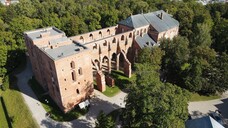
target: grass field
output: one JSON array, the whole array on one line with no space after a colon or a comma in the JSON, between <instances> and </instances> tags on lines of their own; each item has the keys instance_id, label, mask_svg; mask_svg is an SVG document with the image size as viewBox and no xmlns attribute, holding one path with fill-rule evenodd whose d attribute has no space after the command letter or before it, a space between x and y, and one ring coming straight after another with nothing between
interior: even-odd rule
<instances>
[{"instance_id":1,"label":"grass field","mask_svg":"<svg viewBox=\"0 0 228 128\"><path fill-rule=\"evenodd\" d=\"M115 85L119 87L121 89L126 89L129 85L130 84L135 80L136 80L136 75L134 74L132 74L131 78L126 77L123 72L124 71L119 71L113 70L111 73L111 77L115 79Z\"/></svg>"},{"instance_id":2,"label":"grass field","mask_svg":"<svg viewBox=\"0 0 228 128\"><path fill-rule=\"evenodd\" d=\"M106 86L106 91L103 92L103 94L109 97L113 97L114 96L120 92L120 90L118 86L110 87L111 86Z\"/></svg>"},{"instance_id":3,"label":"grass field","mask_svg":"<svg viewBox=\"0 0 228 128\"><path fill-rule=\"evenodd\" d=\"M38 126L35 121L34 121L30 112L27 106L24 102L24 100L22 96L19 91L18 91L14 89L7 89L6 91L2 92L2 96L4 99L5 103L8 113L9 117L13 120L12 121L13 128L37 128Z\"/></svg>"},{"instance_id":4,"label":"grass field","mask_svg":"<svg viewBox=\"0 0 228 128\"><path fill-rule=\"evenodd\" d=\"M191 93L191 96L190 101L204 101L217 99L222 97L218 95L209 95L211 96L200 95L197 93Z\"/></svg>"},{"instance_id":5,"label":"grass field","mask_svg":"<svg viewBox=\"0 0 228 128\"><path fill-rule=\"evenodd\" d=\"M5 115L2 104L1 100L0 103L0 128L8 128L8 125ZM1 93L1 92L0 91L0 93Z\"/></svg>"},{"instance_id":6,"label":"grass field","mask_svg":"<svg viewBox=\"0 0 228 128\"><path fill-rule=\"evenodd\" d=\"M132 82L136 79L136 75L134 74L133 73L131 78L126 77L122 71L120 71L112 70L111 74L110 76L115 79L115 85L116 86L112 87L106 85L106 91L103 92L103 94L109 97L113 97L114 96L120 92L120 90L123 90L127 88L131 82ZM94 88L97 89L97 85L95 81L94 82Z\"/></svg>"},{"instance_id":7,"label":"grass field","mask_svg":"<svg viewBox=\"0 0 228 128\"><path fill-rule=\"evenodd\" d=\"M51 118L58 121L70 121L76 119L82 115L86 114L88 112L88 108L86 109L81 109L78 107L77 107L69 112L65 114L61 111L54 101L53 101L49 95L42 95L46 92L43 89L34 78L28 81L29 84L36 95L44 108L47 112L51 114ZM47 103L45 102L46 98L49 102Z\"/></svg>"}]
</instances>

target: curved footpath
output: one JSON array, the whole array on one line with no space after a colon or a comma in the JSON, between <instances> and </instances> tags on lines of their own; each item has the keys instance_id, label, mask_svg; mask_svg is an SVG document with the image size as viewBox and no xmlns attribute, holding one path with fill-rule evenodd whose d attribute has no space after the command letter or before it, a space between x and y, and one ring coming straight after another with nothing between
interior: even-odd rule
<instances>
[{"instance_id":1,"label":"curved footpath","mask_svg":"<svg viewBox=\"0 0 228 128\"><path fill-rule=\"evenodd\" d=\"M45 110L32 90L28 84L28 80L32 77L33 73L32 75L31 65L29 61L27 61L27 65L25 70L20 73L16 75L18 79L18 86L25 101L32 114L33 117L41 128L53 128L51 127L58 128L72 128L70 127L77 128L81 128L94 127L95 125L95 120L101 110L102 110L106 113L108 113L114 110L119 108L123 108L125 105L124 100L124 96L125 98L127 94L123 92L118 93L116 96L110 98L95 90L95 96L90 101L90 108L88 113L83 116L82 116L77 119L70 122L58 122L51 119L45 116L46 112Z\"/></svg>"},{"instance_id":2,"label":"curved footpath","mask_svg":"<svg viewBox=\"0 0 228 128\"><path fill-rule=\"evenodd\" d=\"M18 86L25 101L31 112L33 117L41 128L46 128L46 127L50 128L54 127L55 128L81 128L94 127L95 125L95 120L100 111L102 110L106 113L108 113L114 110L119 108L123 108L125 106L124 99L125 98L127 94L123 92L118 93L116 96L112 97L111 98L106 96L99 92L100 91L95 90L95 96L90 101L90 108L88 113L83 116L82 116L77 119L70 122L58 122L44 116L46 112L34 93L28 84L28 80L32 77L33 73L32 75L31 65L29 61L27 61L27 65L25 70L19 74L17 74L18 80ZM214 112L217 109L221 111L224 118L228 125L228 90L227 92L223 94L222 98L208 101L190 102L188 108L189 112L193 117L194 118L203 116L210 112Z\"/></svg>"}]
</instances>

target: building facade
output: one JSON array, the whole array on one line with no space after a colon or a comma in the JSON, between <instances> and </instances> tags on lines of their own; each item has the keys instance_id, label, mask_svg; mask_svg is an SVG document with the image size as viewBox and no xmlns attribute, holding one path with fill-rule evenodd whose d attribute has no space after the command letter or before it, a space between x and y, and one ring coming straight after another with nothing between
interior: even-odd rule
<instances>
[{"instance_id":1,"label":"building facade","mask_svg":"<svg viewBox=\"0 0 228 128\"><path fill-rule=\"evenodd\" d=\"M174 36L178 35L179 23L163 10L158 11L145 14L132 15L125 20L119 22L118 25L78 35L71 37L67 37L64 32L54 27L44 28L26 32L25 31L24 36L30 59L32 65L32 69L36 79L40 84L49 94L59 107L65 112L66 112L72 109L78 104L88 98L93 94L93 84L95 80L100 91L105 91L105 85L112 85L114 79L109 76L112 70L122 70L127 77L131 77L131 66L139 50L145 47L150 47L159 45L159 39L164 37L172 39Z\"/></svg>"}]
</instances>

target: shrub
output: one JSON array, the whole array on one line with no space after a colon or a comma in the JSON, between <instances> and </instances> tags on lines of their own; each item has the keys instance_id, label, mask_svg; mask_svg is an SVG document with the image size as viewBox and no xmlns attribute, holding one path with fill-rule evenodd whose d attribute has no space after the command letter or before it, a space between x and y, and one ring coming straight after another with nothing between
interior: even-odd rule
<instances>
[{"instance_id":1,"label":"shrub","mask_svg":"<svg viewBox=\"0 0 228 128\"><path fill-rule=\"evenodd\" d=\"M9 75L6 75L3 80L2 89L4 91L8 89L9 89Z\"/></svg>"}]
</instances>

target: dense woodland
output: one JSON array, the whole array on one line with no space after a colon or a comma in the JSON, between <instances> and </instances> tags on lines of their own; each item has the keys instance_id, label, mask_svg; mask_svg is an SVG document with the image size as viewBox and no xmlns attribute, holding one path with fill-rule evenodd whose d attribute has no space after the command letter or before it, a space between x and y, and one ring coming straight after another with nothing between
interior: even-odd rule
<instances>
[{"instance_id":1,"label":"dense woodland","mask_svg":"<svg viewBox=\"0 0 228 128\"><path fill-rule=\"evenodd\" d=\"M179 36L172 40L166 39L161 39L161 46L156 48L151 49L147 48L142 50L135 66L137 78L136 82L130 87L131 92L127 99L126 111L122 114L125 119L124 125L132 127L182 127L184 122L187 118L187 113L188 91L206 94L212 94L225 91L228 87L228 49L228 4L217 3L204 6L193 1L196 0L183 0L183 2L179 2L163 0L20 0L20 3L7 6L0 5L0 77L4 77L17 67L23 60L26 49L23 37L23 32L25 31L48 26L54 26L64 31L68 37L70 36L110 26L116 25L119 21L124 19L132 14L145 13L162 9L166 11L180 22Z\"/></svg>"}]
</instances>

